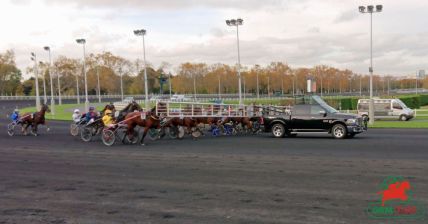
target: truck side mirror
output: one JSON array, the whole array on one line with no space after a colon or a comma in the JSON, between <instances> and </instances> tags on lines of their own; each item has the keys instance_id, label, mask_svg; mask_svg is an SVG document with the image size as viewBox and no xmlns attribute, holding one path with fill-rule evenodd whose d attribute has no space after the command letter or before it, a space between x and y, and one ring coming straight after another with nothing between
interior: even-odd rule
<instances>
[{"instance_id":1,"label":"truck side mirror","mask_svg":"<svg viewBox=\"0 0 428 224\"><path fill-rule=\"evenodd\" d=\"M326 116L326 111L322 110L320 110L319 113L320 115L325 116Z\"/></svg>"}]
</instances>

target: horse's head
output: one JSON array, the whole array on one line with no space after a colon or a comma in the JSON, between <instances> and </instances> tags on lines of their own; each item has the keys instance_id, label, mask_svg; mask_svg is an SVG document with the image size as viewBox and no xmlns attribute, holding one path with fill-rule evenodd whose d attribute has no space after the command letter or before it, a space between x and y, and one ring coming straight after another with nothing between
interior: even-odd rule
<instances>
[{"instance_id":1,"label":"horse's head","mask_svg":"<svg viewBox=\"0 0 428 224\"><path fill-rule=\"evenodd\" d=\"M410 183L408 181L404 181L400 184L400 188L404 189L405 190L411 189L410 188Z\"/></svg>"},{"instance_id":2,"label":"horse's head","mask_svg":"<svg viewBox=\"0 0 428 224\"><path fill-rule=\"evenodd\" d=\"M142 109L140 105L135 101L132 101L129 108L129 111L141 111Z\"/></svg>"},{"instance_id":3,"label":"horse's head","mask_svg":"<svg viewBox=\"0 0 428 224\"><path fill-rule=\"evenodd\" d=\"M50 110L47 104L43 104L42 108L41 106L41 111L46 112L48 112L49 114Z\"/></svg>"}]
</instances>

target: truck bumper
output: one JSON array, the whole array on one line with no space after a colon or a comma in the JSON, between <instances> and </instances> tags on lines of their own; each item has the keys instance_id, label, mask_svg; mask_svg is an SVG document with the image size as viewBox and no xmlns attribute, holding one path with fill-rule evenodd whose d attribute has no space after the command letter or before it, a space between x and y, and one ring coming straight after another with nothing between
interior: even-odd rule
<instances>
[{"instance_id":1,"label":"truck bumper","mask_svg":"<svg viewBox=\"0 0 428 224\"><path fill-rule=\"evenodd\" d=\"M361 133L367 130L367 128L362 126L348 126L347 129L348 133Z\"/></svg>"}]
</instances>

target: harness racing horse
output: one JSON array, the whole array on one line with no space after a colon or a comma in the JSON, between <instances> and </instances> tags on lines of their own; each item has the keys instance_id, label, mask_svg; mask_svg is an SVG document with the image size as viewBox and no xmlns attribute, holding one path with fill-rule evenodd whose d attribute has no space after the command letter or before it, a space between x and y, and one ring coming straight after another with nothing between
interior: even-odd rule
<instances>
[{"instance_id":1,"label":"harness racing horse","mask_svg":"<svg viewBox=\"0 0 428 224\"><path fill-rule=\"evenodd\" d=\"M45 114L46 112L50 112L48 105L44 104L43 104L40 111L33 113L24 113L21 119L21 123L23 124L22 131L23 135L27 135L27 130L30 125L32 126L32 134L35 136L37 136L38 125L41 124L46 125L45 118ZM46 129L49 130L49 129L50 128Z\"/></svg>"},{"instance_id":2,"label":"harness racing horse","mask_svg":"<svg viewBox=\"0 0 428 224\"><path fill-rule=\"evenodd\" d=\"M124 120L127 114L136 111L142 111L142 109L140 105L137 102L133 101L126 106L126 107L121 110L120 110L119 114L117 118L117 122Z\"/></svg>"},{"instance_id":3,"label":"harness racing horse","mask_svg":"<svg viewBox=\"0 0 428 224\"><path fill-rule=\"evenodd\" d=\"M251 118L247 117L231 117L223 120L220 124L220 125L224 125L227 123L231 122L235 125L241 124L242 129L246 132L253 129L253 127L252 123Z\"/></svg>"},{"instance_id":4,"label":"harness racing horse","mask_svg":"<svg viewBox=\"0 0 428 224\"><path fill-rule=\"evenodd\" d=\"M155 107L150 110L152 111L144 112L132 112L128 113L125 117L124 122L127 126L127 131L128 137L131 142L134 137L134 129L137 125L143 127L144 127L143 135L140 141L140 145L145 145L144 140L144 139L148 132L150 128L154 128L159 129L160 125L161 117L159 117L156 113L156 105Z\"/></svg>"}]
</instances>

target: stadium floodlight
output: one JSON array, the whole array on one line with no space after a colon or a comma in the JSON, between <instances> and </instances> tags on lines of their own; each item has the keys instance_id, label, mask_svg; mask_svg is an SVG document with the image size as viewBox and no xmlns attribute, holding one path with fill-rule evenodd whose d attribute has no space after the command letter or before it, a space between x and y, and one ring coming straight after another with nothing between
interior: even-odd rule
<instances>
[{"instance_id":1,"label":"stadium floodlight","mask_svg":"<svg viewBox=\"0 0 428 224\"><path fill-rule=\"evenodd\" d=\"M143 51L144 69L144 75L145 93L145 106L146 110L149 110L148 92L148 88L147 71L146 55L145 48L145 39L144 37L146 34L147 33L145 29L140 29L138 30L134 30L134 34L137 36L141 36L143 40Z\"/></svg>"},{"instance_id":2,"label":"stadium floodlight","mask_svg":"<svg viewBox=\"0 0 428 224\"><path fill-rule=\"evenodd\" d=\"M238 80L239 98L239 104L241 105L243 104L242 97L242 90L241 86L242 80L240 72L241 63L240 62L240 55L239 36L239 26L242 25L243 25L243 19L240 18L236 19L226 20L226 24L229 26L236 26L237 43L238 57L238 64L237 68L238 74Z\"/></svg>"},{"instance_id":3,"label":"stadium floodlight","mask_svg":"<svg viewBox=\"0 0 428 224\"><path fill-rule=\"evenodd\" d=\"M76 39L76 42L83 45L83 70L84 74L85 90L85 110L86 112L89 111L89 102L88 95L87 78L85 66L86 52L85 48L86 40L82 38L80 39Z\"/></svg>"},{"instance_id":4,"label":"stadium floodlight","mask_svg":"<svg viewBox=\"0 0 428 224\"><path fill-rule=\"evenodd\" d=\"M42 48L46 51L48 51L49 57L49 64L48 68L50 81L51 93L51 108L50 108L52 116L53 115L55 115L55 104L53 88L52 70L52 63L51 54L51 50L49 46L46 46Z\"/></svg>"},{"instance_id":5,"label":"stadium floodlight","mask_svg":"<svg viewBox=\"0 0 428 224\"><path fill-rule=\"evenodd\" d=\"M373 34L372 36L373 27L372 23L373 13L378 13L382 11L383 7L382 5L376 5L376 11L374 11L374 6L369 4L366 8L365 6L359 6L359 12L362 13L369 13L370 15L370 65L369 69L370 75L370 93L369 114L369 122L370 124L374 124L374 109L373 90L373 40ZM367 7L367 11L366 10Z\"/></svg>"}]
</instances>

